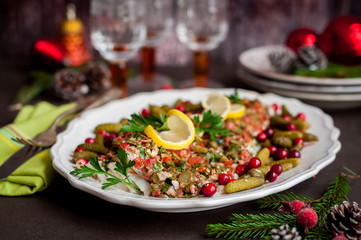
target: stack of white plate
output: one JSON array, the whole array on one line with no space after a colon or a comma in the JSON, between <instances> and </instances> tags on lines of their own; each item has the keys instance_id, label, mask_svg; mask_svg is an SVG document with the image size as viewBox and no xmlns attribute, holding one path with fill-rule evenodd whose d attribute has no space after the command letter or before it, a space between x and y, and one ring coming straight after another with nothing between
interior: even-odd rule
<instances>
[{"instance_id":1,"label":"stack of white plate","mask_svg":"<svg viewBox=\"0 0 361 240\"><path fill-rule=\"evenodd\" d=\"M271 52L284 50L287 48L283 45L272 45L259 47L247 50L240 55L239 59L241 66L238 72L241 81L250 86L266 92L273 92L284 96L293 97L325 109L341 109L357 107L361 106L361 76L358 78L321 78L307 77L285 74L276 72L270 63L268 56Z\"/></svg>"}]
</instances>

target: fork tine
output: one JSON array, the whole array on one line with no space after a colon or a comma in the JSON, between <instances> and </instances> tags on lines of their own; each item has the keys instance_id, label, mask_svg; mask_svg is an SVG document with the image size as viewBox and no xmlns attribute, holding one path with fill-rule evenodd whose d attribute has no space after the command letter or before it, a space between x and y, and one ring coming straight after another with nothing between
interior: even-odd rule
<instances>
[{"instance_id":1,"label":"fork tine","mask_svg":"<svg viewBox=\"0 0 361 240\"><path fill-rule=\"evenodd\" d=\"M20 139L16 137L12 137L11 140L18 143L23 144Z\"/></svg>"},{"instance_id":2,"label":"fork tine","mask_svg":"<svg viewBox=\"0 0 361 240\"><path fill-rule=\"evenodd\" d=\"M42 150L42 148L37 146L32 145L28 145L28 148L26 153L26 157L28 158L32 155L35 155Z\"/></svg>"}]
</instances>

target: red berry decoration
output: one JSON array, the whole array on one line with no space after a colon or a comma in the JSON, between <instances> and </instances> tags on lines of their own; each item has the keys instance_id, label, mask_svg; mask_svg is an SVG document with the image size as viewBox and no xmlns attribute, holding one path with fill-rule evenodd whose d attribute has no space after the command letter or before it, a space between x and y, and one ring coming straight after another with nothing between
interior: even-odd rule
<instances>
[{"instance_id":1,"label":"red berry decoration","mask_svg":"<svg viewBox=\"0 0 361 240\"><path fill-rule=\"evenodd\" d=\"M247 166L245 165L238 165L235 171L236 171L236 173L240 176L241 176L246 172L247 168Z\"/></svg>"},{"instance_id":2,"label":"red berry decoration","mask_svg":"<svg viewBox=\"0 0 361 240\"><path fill-rule=\"evenodd\" d=\"M286 130L291 131L295 131L297 129L295 124L293 123L287 123L285 127L286 127Z\"/></svg>"},{"instance_id":3,"label":"red berry decoration","mask_svg":"<svg viewBox=\"0 0 361 240\"><path fill-rule=\"evenodd\" d=\"M274 164L274 166L273 164L270 170L271 171L277 174L278 175L279 175L283 172L283 168L282 165L278 164Z\"/></svg>"},{"instance_id":4,"label":"red berry decoration","mask_svg":"<svg viewBox=\"0 0 361 240\"><path fill-rule=\"evenodd\" d=\"M77 160L76 163L76 167L79 168L82 166L87 165L89 161L85 159L81 158Z\"/></svg>"},{"instance_id":5,"label":"red berry decoration","mask_svg":"<svg viewBox=\"0 0 361 240\"><path fill-rule=\"evenodd\" d=\"M290 151L289 150L288 157L289 158L300 158L301 156L300 152L298 150L294 149Z\"/></svg>"},{"instance_id":6,"label":"red berry decoration","mask_svg":"<svg viewBox=\"0 0 361 240\"><path fill-rule=\"evenodd\" d=\"M220 175L219 173L218 179L218 183L221 185L225 185L230 182L230 176L228 174L222 173Z\"/></svg>"},{"instance_id":7,"label":"red berry decoration","mask_svg":"<svg viewBox=\"0 0 361 240\"><path fill-rule=\"evenodd\" d=\"M85 141L85 143L95 143L95 139L93 138L87 138Z\"/></svg>"},{"instance_id":8,"label":"red berry decoration","mask_svg":"<svg viewBox=\"0 0 361 240\"><path fill-rule=\"evenodd\" d=\"M286 115L282 115L282 118L287 121L291 121L292 119L290 116Z\"/></svg>"},{"instance_id":9,"label":"red berry decoration","mask_svg":"<svg viewBox=\"0 0 361 240\"><path fill-rule=\"evenodd\" d=\"M287 214L298 214L302 208L306 207L306 205L303 201L299 200L294 200L290 202L282 202L280 203L284 206L280 209L280 211L284 211Z\"/></svg>"},{"instance_id":10,"label":"red berry decoration","mask_svg":"<svg viewBox=\"0 0 361 240\"><path fill-rule=\"evenodd\" d=\"M334 240L347 240L349 239L344 236L344 232L342 231L341 231L337 234L336 235L336 236L331 239Z\"/></svg>"},{"instance_id":11,"label":"red berry decoration","mask_svg":"<svg viewBox=\"0 0 361 240\"><path fill-rule=\"evenodd\" d=\"M294 51L296 52L300 47L307 46L311 47L315 44L318 36L316 32L314 30L307 28L298 28L291 32L288 37L286 41L286 45Z\"/></svg>"},{"instance_id":12,"label":"red berry decoration","mask_svg":"<svg viewBox=\"0 0 361 240\"><path fill-rule=\"evenodd\" d=\"M270 181L268 182L273 182L277 180L278 176L275 172L271 171L269 171L266 175L266 180Z\"/></svg>"},{"instance_id":13,"label":"red berry decoration","mask_svg":"<svg viewBox=\"0 0 361 240\"><path fill-rule=\"evenodd\" d=\"M252 157L249 162L248 165L248 169L258 168L261 167L261 160L257 157Z\"/></svg>"},{"instance_id":14,"label":"red berry decoration","mask_svg":"<svg viewBox=\"0 0 361 240\"><path fill-rule=\"evenodd\" d=\"M272 105L273 110L277 113L279 111L280 107L278 104L275 103L273 104Z\"/></svg>"},{"instance_id":15,"label":"red berry decoration","mask_svg":"<svg viewBox=\"0 0 361 240\"><path fill-rule=\"evenodd\" d=\"M256 140L259 142L263 142L267 140L267 136L265 132L261 132L257 134L259 135L256 136Z\"/></svg>"},{"instance_id":16,"label":"red berry decoration","mask_svg":"<svg viewBox=\"0 0 361 240\"><path fill-rule=\"evenodd\" d=\"M288 151L286 149L280 148L279 148L276 153L277 160L278 159L286 159L288 155Z\"/></svg>"},{"instance_id":17,"label":"red berry decoration","mask_svg":"<svg viewBox=\"0 0 361 240\"><path fill-rule=\"evenodd\" d=\"M186 112L186 108L182 105L179 105L175 108L178 110L184 113Z\"/></svg>"},{"instance_id":18,"label":"red berry decoration","mask_svg":"<svg viewBox=\"0 0 361 240\"><path fill-rule=\"evenodd\" d=\"M318 220L318 216L314 209L309 207L305 207L300 210L296 217L296 221L298 225L306 229L310 229L317 225Z\"/></svg>"},{"instance_id":19,"label":"red berry decoration","mask_svg":"<svg viewBox=\"0 0 361 240\"><path fill-rule=\"evenodd\" d=\"M78 146L75 150L75 152L84 152L85 150L83 148L79 147Z\"/></svg>"},{"instance_id":20,"label":"red berry decoration","mask_svg":"<svg viewBox=\"0 0 361 240\"><path fill-rule=\"evenodd\" d=\"M203 194L207 197L209 197L213 196L216 192L217 191L216 186L212 183L207 183L205 184L204 184L201 190Z\"/></svg>"},{"instance_id":21,"label":"red berry decoration","mask_svg":"<svg viewBox=\"0 0 361 240\"><path fill-rule=\"evenodd\" d=\"M303 121L307 120L306 119L306 115L303 113L298 113L296 116L296 118L298 118L302 120Z\"/></svg>"},{"instance_id":22,"label":"red berry decoration","mask_svg":"<svg viewBox=\"0 0 361 240\"><path fill-rule=\"evenodd\" d=\"M141 115L144 117L150 116L150 110L146 108L142 110Z\"/></svg>"},{"instance_id":23,"label":"red berry decoration","mask_svg":"<svg viewBox=\"0 0 361 240\"><path fill-rule=\"evenodd\" d=\"M273 137L274 135L274 130L272 128L268 128L264 130L265 133L269 139Z\"/></svg>"},{"instance_id":24,"label":"red berry decoration","mask_svg":"<svg viewBox=\"0 0 361 240\"><path fill-rule=\"evenodd\" d=\"M304 140L301 138L296 138L295 140L294 138L293 145L298 147L301 148L304 146Z\"/></svg>"},{"instance_id":25,"label":"red berry decoration","mask_svg":"<svg viewBox=\"0 0 361 240\"><path fill-rule=\"evenodd\" d=\"M272 156L276 154L277 150L277 147L272 145L268 147L269 151L270 151L270 155Z\"/></svg>"},{"instance_id":26,"label":"red berry decoration","mask_svg":"<svg viewBox=\"0 0 361 240\"><path fill-rule=\"evenodd\" d=\"M103 136L104 137L108 136L108 134L105 130L101 130L97 132L99 134Z\"/></svg>"},{"instance_id":27,"label":"red berry decoration","mask_svg":"<svg viewBox=\"0 0 361 240\"><path fill-rule=\"evenodd\" d=\"M323 51L329 60L340 63L346 65L357 65L361 63L361 18L354 16L343 16L334 19L331 21L320 36L317 43L319 48Z\"/></svg>"}]
</instances>

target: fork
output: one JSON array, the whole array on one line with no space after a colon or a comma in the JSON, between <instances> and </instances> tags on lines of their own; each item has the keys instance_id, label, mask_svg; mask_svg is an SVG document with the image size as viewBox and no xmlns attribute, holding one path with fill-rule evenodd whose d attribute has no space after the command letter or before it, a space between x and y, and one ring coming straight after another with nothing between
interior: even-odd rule
<instances>
[{"instance_id":1,"label":"fork","mask_svg":"<svg viewBox=\"0 0 361 240\"><path fill-rule=\"evenodd\" d=\"M46 148L51 146L55 143L57 135L57 126L60 120L66 116L77 111L83 110L77 114L74 118L79 116L85 111L102 105L121 96L121 91L116 88L105 92L97 99L98 96L91 96L86 98L81 101L74 107L66 111L58 116L47 130L39 134L33 139L25 139L21 137L12 138L12 140L22 144L26 146L31 146L41 148Z\"/></svg>"}]
</instances>

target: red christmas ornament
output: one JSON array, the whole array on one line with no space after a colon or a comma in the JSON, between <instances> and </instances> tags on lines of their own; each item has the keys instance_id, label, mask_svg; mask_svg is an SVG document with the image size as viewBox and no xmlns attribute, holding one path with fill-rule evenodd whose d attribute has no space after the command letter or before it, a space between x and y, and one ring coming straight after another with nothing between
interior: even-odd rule
<instances>
[{"instance_id":1,"label":"red christmas ornament","mask_svg":"<svg viewBox=\"0 0 361 240\"><path fill-rule=\"evenodd\" d=\"M344 16L335 19L330 22L321 35L318 40L317 44L320 49L325 53L329 60L346 65L356 65L361 63L361 18L353 16Z\"/></svg>"},{"instance_id":2,"label":"red christmas ornament","mask_svg":"<svg viewBox=\"0 0 361 240\"><path fill-rule=\"evenodd\" d=\"M290 33L286 41L286 45L294 51L297 51L300 47L305 46L313 46L316 42L318 36L316 32L314 30L307 28L298 28Z\"/></svg>"}]
</instances>

